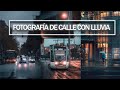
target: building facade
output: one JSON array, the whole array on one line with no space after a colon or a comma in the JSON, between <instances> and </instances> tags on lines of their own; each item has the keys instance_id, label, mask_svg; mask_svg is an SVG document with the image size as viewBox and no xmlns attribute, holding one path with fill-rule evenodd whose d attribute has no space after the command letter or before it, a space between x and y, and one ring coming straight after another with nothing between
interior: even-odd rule
<instances>
[{"instance_id":1,"label":"building facade","mask_svg":"<svg viewBox=\"0 0 120 90\"><path fill-rule=\"evenodd\" d=\"M120 36L120 29L119 31L120 27L120 23L119 19L120 17L120 12L118 11L82 11L81 14L82 17L80 18L83 20L116 20L116 30L117 34L114 36L82 36L81 43L83 44L81 45L84 50L84 54L83 54L84 56L83 57L86 62L86 60L90 61L95 60L100 60L101 58L101 56L100 51L104 50L106 54L106 59L111 59L115 60L120 59L120 38L119 40ZM86 32L84 33L88 33L90 32Z\"/></svg>"}]
</instances>

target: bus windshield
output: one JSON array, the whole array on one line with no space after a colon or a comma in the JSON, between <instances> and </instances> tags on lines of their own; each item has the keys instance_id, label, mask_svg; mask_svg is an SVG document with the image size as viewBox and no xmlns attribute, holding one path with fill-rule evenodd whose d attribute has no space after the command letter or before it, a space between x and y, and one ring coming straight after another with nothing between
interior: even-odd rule
<instances>
[{"instance_id":1,"label":"bus windshield","mask_svg":"<svg viewBox=\"0 0 120 90\"><path fill-rule=\"evenodd\" d=\"M55 60L57 61L61 61L66 60L65 55L56 55Z\"/></svg>"},{"instance_id":2,"label":"bus windshield","mask_svg":"<svg viewBox=\"0 0 120 90\"><path fill-rule=\"evenodd\" d=\"M55 50L55 60L59 61L66 60L66 51L62 48L58 48L56 49Z\"/></svg>"},{"instance_id":3,"label":"bus windshield","mask_svg":"<svg viewBox=\"0 0 120 90\"><path fill-rule=\"evenodd\" d=\"M14 51L6 51L6 54L7 58L16 58L17 57L17 53Z\"/></svg>"}]
</instances>

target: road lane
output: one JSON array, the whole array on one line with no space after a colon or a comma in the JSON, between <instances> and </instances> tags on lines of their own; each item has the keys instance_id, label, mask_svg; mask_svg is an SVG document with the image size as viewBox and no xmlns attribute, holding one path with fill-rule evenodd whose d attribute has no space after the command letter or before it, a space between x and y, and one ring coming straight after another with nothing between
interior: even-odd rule
<instances>
[{"instance_id":1,"label":"road lane","mask_svg":"<svg viewBox=\"0 0 120 90\"><path fill-rule=\"evenodd\" d=\"M20 62L17 66L16 73L16 79L40 79L41 70L40 69L39 65L38 65L35 63L21 63L20 65Z\"/></svg>"},{"instance_id":2,"label":"road lane","mask_svg":"<svg viewBox=\"0 0 120 90\"><path fill-rule=\"evenodd\" d=\"M46 61L42 61L41 65L44 69L42 73L43 74L43 78L45 78L45 79L80 79L81 78L80 66L79 66L79 69L78 66L77 67L74 67L74 66L70 66L70 68L68 70L51 70L48 66L49 63L49 61L46 62ZM80 65L80 64L79 65Z\"/></svg>"},{"instance_id":3,"label":"road lane","mask_svg":"<svg viewBox=\"0 0 120 90\"><path fill-rule=\"evenodd\" d=\"M1 66L0 70L1 73L2 71L3 69L3 71L6 70L8 76L7 77L7 78L14 79L78 79L82 78L80 77L81 75L80 68L78 68L79 64L77 64L77 67L73 66L69 66L71 67L67 70L52 70L48 67L49 61L47 60L41 60L41 62L37 63L39 62L33 63L28 62L26 63L19 63L19 59L15 64L7 64L2 66L1 64L0 68ZM4 73L1 74L0 72L1 76L3 76ZM0 77L2 78L4 77Z\"/></svg>"}]
</instances>

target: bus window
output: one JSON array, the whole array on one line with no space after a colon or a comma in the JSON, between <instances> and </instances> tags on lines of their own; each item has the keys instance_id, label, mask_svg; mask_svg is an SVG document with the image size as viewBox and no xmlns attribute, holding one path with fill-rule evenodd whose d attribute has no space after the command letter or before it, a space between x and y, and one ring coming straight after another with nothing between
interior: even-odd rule
<instances>
[{"instance_id":1,"label":"bus window","mask_svg":"<svg viewBox=\"0 0 120 90\"><path fill-rule=\"evenodd\" d=\"M55 60L57 61L61 61L66 60L65 56L63 55L56 55Z\"/></svg>"}]
</instances>

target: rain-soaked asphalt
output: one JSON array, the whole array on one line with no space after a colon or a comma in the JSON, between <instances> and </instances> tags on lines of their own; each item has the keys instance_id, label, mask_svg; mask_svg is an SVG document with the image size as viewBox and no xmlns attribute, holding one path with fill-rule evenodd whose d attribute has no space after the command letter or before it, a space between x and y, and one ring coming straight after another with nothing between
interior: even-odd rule
<instances>
[{"instance_id":1,"label":"rain-soaked asphalt","mask_svg":"<svg viewBox=\"0 0 120 90\"><path fill-rule=\"evenodd\" d=\"M81 77L80 66L80 62L78 61L71 61L70 66L68 70L52 70L48 67L49 61L50 60L42 60L41 62L31 63L30 62L24 63L19 63L19 60L16 61L18 62L11 64L13 63L9 64L6 64L0 65L0 79L80 79Z\"/></svg>"}]
</instances>

